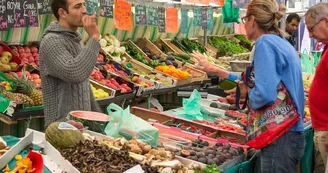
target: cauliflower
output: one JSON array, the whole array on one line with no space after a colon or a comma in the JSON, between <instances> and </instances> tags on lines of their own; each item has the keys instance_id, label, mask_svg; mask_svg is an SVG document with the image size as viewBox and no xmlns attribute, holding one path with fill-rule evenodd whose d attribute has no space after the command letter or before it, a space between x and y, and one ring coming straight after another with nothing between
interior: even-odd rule
<instances>
[{"instance_id":1,"label":"cauliflower","mask_svg":"<svg viewBox=\"0 0 328 173\"><path fill-rule=\"evenodd\" d=\"M115 47L120 47L120 43L116 38L114 41Z\"/></svg>"},{"instance_id":2,"label":"cauliflower","mask_svg":"<svg viewBox=\"0 0 328 173\"><path fill-rule=\"evenodd\" d=\"M100 39L99 44L100 42L101 47L106 47L107 45L107 41L104 39Z\"/></svg>"}]
</instances>

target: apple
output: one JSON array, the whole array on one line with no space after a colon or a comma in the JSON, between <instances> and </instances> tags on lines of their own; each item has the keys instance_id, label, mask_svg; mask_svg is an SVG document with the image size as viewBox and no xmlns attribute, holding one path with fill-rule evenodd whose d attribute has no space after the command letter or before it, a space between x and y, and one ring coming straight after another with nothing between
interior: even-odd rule
<instances>
[{"instance_id":1,"label":"apple","mask_svg":"<svg viewBox=\"0 0 328 173\"><path fill-rule=\"evenodd\" d=\"M21 59L21 61L27 63L28 61L27 57L25 57Z\"/></svg>"},{"instance_id":2,"label":"apple","mask_svg":"<svg viewBox=\"0 0 328 173\"><path fill-rule=\"evenodd\" d=\"M104 56L102 54L98 54L97 62L104 62Z\"/></svg>"},{"instance_id":3,"label":"apple","mask_svg":"<svg viewBox=\"0 0 328 173\"><path fill-rule=\"evenodd\" d=\"M14 51L18 52L18 48L16 46L12 46L11 49Z\"/></svg>"},{"instance_id":4,"label":"apple","mask_svg":"<svg viewBox=\"0 0 328 173\"><path fill-rule=\"evenodd\" d=\"M33 57L38 56L40 55L36 52L37 53L32 53L32 55Z\"/></svg>"},{"instance_id":5,"label":"apple","mask_svg":"<svg viewBox=\"0 0 328 173\"><path fill-rule=\"evenodd\" d=\"M39 61L39 56L33 56L35 61Z\"/></svg>"},{"instance_id":6,"label":"apple","mask_svg":"<svg viewBox=\"0 0 328 173\"><path fill-rule=\"evenodd\" d=\"M32 56L32 53L26 53L27 58L28 57Z\"/></svg>"},{"instance_id":7,"label":"apple","mask_svg":"<svg viewBox=\"0 0 328 173\"><path fill-rule=\"evenodd\" d=\"M10 61L12 58L12 54L10 52L6 51L2 52L1 55L3 57L7 57Z\"/></svg>"},{"instance_id":8,"label":"apple","mask_svg":"<svg viewBox=\"0 0 328 173\"><path fill-rule=\"evenodd\" d=\"M22 72L16 72L16 75L20 78L22 78Z\"/></svg>"},{"instance_id":9,"label":"apple","mask_svg":"<svg viewBox=\"0 0 328 173\"><path fill-rule=\"evenodd\" d=\"M34 58L31 56L28 57L28 62L30 63L34 62Z\"/></svg>"},{"instance_id":10,"label":"apple","mask_svg":"<svg viewBox=\"0 0 328 173\"><path fill-rule=\"evenodd\" d=\"M37 61L35 62L37 66L41 66L40 65L39 61Z\"/></svg>"},{"instance_id":11,"label":"apple","mask_svg":"<svg viewBox=\"0 0 328 173\"><path fill-rule=\"evenodd\" d=\"M30 48L30 49L32 53L38 53L38 49L37 48L33 46L33 47Z\"/></svg>"},{"instance_id":12,"label":"apple","mask_svg":"<svg viewBox=\"0 0 328 173\"><path fill-rule=\"evenodd\" d=\"M20 53L25 53L25 49L21 47L19 47L18 50L19 53L22 54Z\"/></svg>"},{"instance_id":13,"label":"apple","mask_svg":"<svg viewBox=\"0 0 328 173\"><path fill-rule=\"evenodd\" d=\"M26 53L31 53L31 49L28 47L26 47L24 48Z\"/></svg>"},{"instance_id":14,"label":"apple","mask_svg":"<svg viewBox=\"0 0 328 173\"><path fill-rule=\"evenodd\" d=\"M26 53L21 53L20 56L21 59L27 57Z\"/></svg>"},{"instance_id":15,"label":"apple","mask_svg":"<svg viewBox=\"0 0 328 173\"><path fill-rule=\"evenodd\" d=\"M4 50L2 46L0 46L0 52L1 54Z\"/></svg>"}]
</instances>

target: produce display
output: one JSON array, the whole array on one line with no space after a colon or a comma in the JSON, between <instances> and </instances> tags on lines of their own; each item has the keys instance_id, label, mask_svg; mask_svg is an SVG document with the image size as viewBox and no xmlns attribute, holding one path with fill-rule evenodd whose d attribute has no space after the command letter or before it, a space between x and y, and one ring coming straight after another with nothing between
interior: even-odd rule
<instances>
[{"instance_id":1,"label":"produce display","mask_svg":"<svg viewBox=\"0 0 328 173\"><path fill-rule=\"evenodd\" d=\"M156 55L153 55L149 57L148 56L144 56L136 47L134 47L130 44L125 44L126 51L130 56L136 60L153 68L154 68L161 65L165 65L165 63L161 62L160 57Z\"/></svg>"},{"instance_id":2,"label":"produce display","mask_svg":"<svg viewBox=\"0 0 328 173\"><path fill-rule=\"evenodd\" d=\"M217 48L218 50L218 54L220 57L223 56L231 56L236 54L247 53L249 52L249 50L232 40L228 40L227 38L223 37L218 37L214 36L209 38L209 44Z\"/></svg>"},{"instance_id":3,"label":"produce display","mask_svg":"<svg viewBox=\"0 0 328 173\"><path fill-rule=\"evenodd\" d=\"M109 55L110 55L113 60L117 62L121 62L123 59L122 55L126 52L125 47L124 47L120 45L120 41L114 36L112 35L108 35L108 34L104 36L99 42L103 51ZM98 55L98 59L100 59L99 57Z\"/></svg>"},{"instance_id":4,"label":"produce display","mask_svg":"<svg viewBox=\"0 0 328 173\"><path fill-rule=\"evenodd\" d=\"M196 139L196 140L192 142L192 146L184 146L183 145L182 150L178 151L175 150L176 154L183 157L200 162L205 164L209 164L210 165L215 164L219 166L228 161L238 156L243 155L244 151L244 149L240 147L236 148L230 146L232 145L228 144L223 144L219 142L217 143L213 146L209 146L209 143L200 139Z\"/></svg>"},{"instance_id":5,"label":"produce display","mask_svg":"<svg viewBox=\"0 0 328 173\"><path fill-rule=\"evenodd\" d=\"M253 41L247 39L245 35L235 35L234 37L238 39L240 41L239 44L243 46L249 50L250 52L252 48Z\"/></svg>"},{"instance_id":6,"label":"produce display","mask_svg":"<svg viewBox=\"0 0 328 173\"><path fill-rule=\"evenodd\" d=\"M104 134L104 130L107 124L110 120L110 118L108 115L101 113L97 112L85 111L72 111L70 112L69 112L68 116L70 120L73 120L77 122L81 122L84 126L88 127L88 130Z\"/></svg>"},{"instance_id":7,"label":"produce display","mask_svg":"<svg viewBox=\"0 0 328 173\"><path fill-rule=\"evenodd\" d=\"M104 85L116 90L120 90L122 93L131 92L132 90L128 85L124 83L120 84L118 83L116 79L112 78L110 78L106 79L101 72L97 71L93 71L90 76L91 78L92 79L93 79Z\"/></svg>"},{"instance_id":8,"label":"produce display","mask_svg":"<svg viewBox=\"0 0 328 173\"><path fill-rule=\"evenodd\" d=\"M105 64L103 67L108 71L118 75L124 78L125 77L130 76L122 70L116 68L114 64Z\"/></svg>"},{"instance_id":9,"label":"produce display","mask_svg":"<svg viewBox=\"0 0 328 173\"><path fill-rule=\"evenodd\" d=\"M17 52L18 53L23 65L28 64L26 63L31 64L39 66L40 65L39 60L38 48L34 46L33 47L23 46L25 47L19 46L11 46L11 48L12 50ZM16 68L11 68L14 69Z\"/></svg>"},{"instance_id":10,"label":"produce display","mask_svg":"<svg viewBox=\"0 0 328 173\"><path fill-rule=\"evenodd\" d=\"M62 150L61 151L62 156L68 160L76 168L82 173L91 173L89 172L100 173L105 172L120 173L125 171L139 164L138 162L129 156L128 146L123 146L120 150L116 150L111 148L96 141L87 140L84 142L80 142L76 145ZM147 173L157 173L158 171L153 167L148 166L150 165L141 164L143 170Z\"/></svg>"},{"instance_id":11,"label":"produce display","mask_svg":"<svg viewBox=\"0 0 328 173\"><path fill-rule=\"evenodd\" d=\"M146 76L155 81L161 82L164 86L172 86L172 82L168 79L164 77L158 77L157 75L153 74L149 74Z\"/></svg>"},{"instance_id":12,"label":"produce display","mask_svg":"<svg viewBox=\"0 0 328 173\"><path fill-rule=\"evenodd\" d=\"M104 62L106 61L104 60L106 60L104 55L100 53L98 55L97 62L101 63Z\"/></svg>"},{"instance_id":13,"label":"produce display","mask_svg":"<svg viewBox=\"0 0 328 173\"><path fill-rule=\"evenodd\" d=\"M11 62L11 61L13 57L11 53L7 51L3 51L1 47L0 50L1 55L0 60L0 71L8 71L17 69L17 68L19 64L18 64L15 62Z\"/></svg>"},{"instance_id":14,"label":"produce display","mask_svg":"<svg viewBox=\"0 0 328 173\"><path fill-rule=\"evenodd\" d=\"M173 127L180 128L182 130L189 132L200 134L207 136L215 132L213 131L208 130L197 128L199 127L187 125L185 123L181 123L177 122L168 121L162 124L164 124L164 125Z\"/></svg>"},{"instance_id":15,"label":"produce display","mask_svg":"<svg viewBox=\"0 0 328 173\"><path fill-rule=\"evenodd\" d=\"M139 78L141 77L135 76L133 76L131 80L131 81L140 85L144 87L145 88L154 87L152 86L154 85L149 82L141 81L143 80Z\"/></svg>"},{"instance_id":16,"label":"produce display","mask_svg":"<svg viewBox=\"0 0 328 173\"><path fill-rule=\"evenodd\" d=\"M103 140L103 143L108 144L106 145L113 146L118 148L122 148L124 145L128 146L129 151L138 154L142 154L142 155L146 154L150 151L152 147L149 145L148 145L141 141L136 139L136 137L133 137L132 139L128 141L124 138L106 139Z\"/></svg>"},{"instance_id":17,"label":"produce display","mask_svg":"<svg viewBox=\"0 0 328 173\"><path fill-rule=\"evenodd\" d=\"M36 169L37 168L33 168L32 165L33 164L29 157L22 158L22 156L21 155L17 155L15 156L16 164L15 168L11 169L10 168L8 164L7 165L2 171L4 172L2 173L33 173Z\"/></svg>"},{"instance_id":18,"label":"produce display","mask_svg":"<svg viewBox=\"0 0 328 173\"><path fill-rule=\"evenodd\" d=\"M91 83L90 86L94 95L95 98L98 99L105 98L109 97L109 94L102 89L96 89Z\"/></svg>"},{"instance_id":19,"label":"produce display","mask_svg":"<svg viewBox=\"0 0 328 173\"><path fill-rule=\"evenodd\" d=\"M172 76L178 79L182 80L190 78L191 76L188 72L178 69L177 70L174 66L170 65L168 66L157 66L155 69L160 71L164 73Z\"/></svg>"},{"instance_id":20,"label":"produce display","mask_svg":"<svg viewBox=\"0 0 328 173\"><path fill-rule=\"evenodd\" d=\"M173 44L183 51L189 54L193 52L193 51L197 51L201 53L205 53L207 51L205 47L196 41L188 39L189 38L183 38L180 40L176 38L175 38L170 42Z\"/></svg>"},{"instance_id":21,"label":"produce display","mask_svg":"<svg viewBox=\"0 0 328 173\"><path fill-rule=\"evenodd\" d=\"M37 88L41 88L41 79L39 74L33 73L31 74L30 72L26 71L25 70L25 74L28 80ZM15 72L16 74L19 78L23 78L23 72L21 71L17 72ZM11 78L15 77L14 76L14 75L10 73L6 73L7 76Z\"/></svg>"}]
</instances>

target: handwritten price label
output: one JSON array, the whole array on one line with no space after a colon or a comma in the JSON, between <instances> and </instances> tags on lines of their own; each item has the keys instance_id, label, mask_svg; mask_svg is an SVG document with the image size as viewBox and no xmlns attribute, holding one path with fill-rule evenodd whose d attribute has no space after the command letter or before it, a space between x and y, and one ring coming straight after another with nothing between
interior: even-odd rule
<instances>
[{"instance_id":1,"label":"handwritten price label","mask_svg":"<svg viewBox=\"0 0 328 173\"><path fill-rule=\"evenodd\" d=\"M89 15L93 15L91 14L97 13L98 5L98 0L85 0L85 2L88 16Z\"/></svg>"},{"instance_id":2,"label":"handwritten price label","mask_svg":"<svg viewBox=\"0 0 328 173\"><path fill-rule=\"evenodd\" d=\"M38 0L38 10L39 14L52 14L51 6L50 1L51 0Z\"/></svg>"},{"instance_id":3,"label":"handwritten price label","mask_svg":"<svg viewBox=\"0 0 328 173\"><path fill-rule=\"evenodd\" d=\"M151 26L157 26L158 24L158 9L153 7L149 7L151 8L147 8L147 24Z\"/></svg>"},{"instance_id":4,"label":"handwritten price label","mask_svg":"<svg viewBox=\"0 0 328 173\"><path fill-rule=\"evenodd\" d=\"M188 32L188 9L181 9L181 25L180 23L181 32L184 34Z\"/></svg>"},{"instance_id":5,"label":"handwritten price label","mask_svg":"<svg viewBox=\"0 0 328 173\"><path fill-rule=\"evenodd\" d=\"M160 33L164 33L165 31L165 8L159 7L158 8L158 30Z\"/></svg>"},{"instance_id":6,"label":"handwritten price label","mask_svg":"<svg viewBox=\"0 0 328 173\"><path fill-rule=\"evenodd\" d=\"M178 9L176 8L167 8L166 11L166 32L173 33L179 32L178 31Z\"/></svg>"},{"instance_id":7,"label":"handwritten price label","mask_svg":"<svg viewBox=\"0 0 328 173\"><path fill-rule=\"evenodd\" d=\"M6 0L0 0L0 31L6 30L8 26L7 22L6 9Z\"/></svg>"},{"instance_id":8,"label":"handwritten price label","mask_svg":"<svg viewBox=\"0 0 328 173\"><path fill-rule=\"evenodd\" d=\"M130 31L133 29L132 24L132 19L131 4L122 0L116 0L115 5L115 27L118 29L124 30L128 30Z\"/></svg>"},{"instance_id":9,"label":"handwritten price label","mask_svg":"<svg viewBox=\"0 0 328 173\"><path fill-rule=\"evenodd\" d=\"M137 5L135 8L135 21L136 25L146 25L147 23L146 11L146 7L145 6Z\"/></svg>"},{"instance_id":10,"label":"handwritten price label","mask_svg":"<svg viewBox=\"0 0 328 173\"><path fill-rule=\"evenodd\" d=\"M113 0L101 0L100 3L100 16L104 17L113 18L113 2L114 4Z\"/></svg>"},{"instance_id":11,"label":"handwritten price label","mask_svg":"<svg viewBox=\"0 0 328 173\"><path fill-rule=\"evenodd\" d=\"M23 3L23 14L25 18L25 26L33 27L37 27L39 26L38 19L38 13L37 4L36 0L25 0Z\"/></svg>"}]
</instances>

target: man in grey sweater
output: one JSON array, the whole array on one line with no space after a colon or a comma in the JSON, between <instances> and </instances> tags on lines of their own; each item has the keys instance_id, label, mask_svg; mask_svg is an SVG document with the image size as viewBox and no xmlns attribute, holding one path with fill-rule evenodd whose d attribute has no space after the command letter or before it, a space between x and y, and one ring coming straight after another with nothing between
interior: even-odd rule
<instances>
[{"instance_id":1,"label":"man in grey sweater","mask_svg":"<svg viewBox=\"0 0 328 173\"><path fill-rule=\"evenodd\" d=\"M95 65L100 47L99 40L101 36L96 23L96 15L90 16L86 16L85 0L54 0L51 5L52 10L58 21L51 23L44 32L40 47L40 68L44 105L45 127L54 122L59 121L65 121L66 117L69 112L74 110L99 111L99 108L94 98L88 79ZM84 27L84 30L89 34L90 38L83 49L81 43L82 37L77 31L78 27Z\"/></svg>"}]
</instances>

